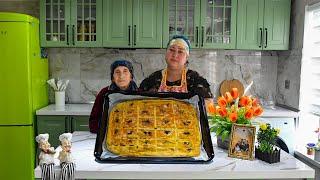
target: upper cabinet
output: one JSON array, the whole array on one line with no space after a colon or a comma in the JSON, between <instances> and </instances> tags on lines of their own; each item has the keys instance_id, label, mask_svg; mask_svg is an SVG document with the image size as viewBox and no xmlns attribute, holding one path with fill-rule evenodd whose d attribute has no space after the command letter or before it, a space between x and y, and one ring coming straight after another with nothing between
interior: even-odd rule
<instances>
[{"instance_id":1,"label":"upper cabinet","mask_svg":"<svg viewBox=\"0 0 320 180\"><path fill-rule=\"evenodd\" d=\"M46 47L102 47L102 0L40 0L40 30L41 46Z\"/></svg>"},{"instance_id":2,"label":"upper cabinet","mask_svg":"<svg viewBox=\"0 0 320 180\"><path fill-rule=\"evenodd\" d=\"M238 6L237 29L237 49L260 50L286 50L288 49L290 21L290 12L291 0L238 0Z\"/></svg>"},{"instance_id":3,"label":"upper cabinet","mask_svg":"<svg viewBox=\"0 0 320 180\"><path fill-rule=\"evenodd\" d=\"M163 41L164 39L163 47L166 47L168 41L174 34L182 34L188 36L189 39L193 48L209 48L234 49L236 42L236 20L237 0L164 0L164 18Z\"/></svg>"},{"instance_id":4,"label":"upper cabinet","mask_svg":"<svg viewBox=\"0 0 320 180\"><path fill-rule=\"evenodd\" d=\"M40 30L41 46L46 47L100 47L123 48L166 48L167 42L173 35L180 34L186 35L190 39L192 48L223 49L271 50L288 50L291 0L47 0L40 0Z\"/></svg>"},{"instance_id":5,"label":"upper cabinet","mask_svg":"<svg viewBox=\"0 0 320 180\"><path fill-rule=\"evenodd\" d=\"M162 28L163 4L162 0L105 0L103 3L103 18L103 46L106 47L133 48L162 48Z\"/></svg>"}]
</instances>

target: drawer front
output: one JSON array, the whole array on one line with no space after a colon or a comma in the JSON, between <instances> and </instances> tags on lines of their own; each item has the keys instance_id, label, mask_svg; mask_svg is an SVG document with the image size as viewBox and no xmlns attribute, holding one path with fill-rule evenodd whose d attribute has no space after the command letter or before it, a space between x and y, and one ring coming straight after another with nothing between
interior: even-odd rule
<instances>
[{"instance_id":1,"label":"drawer front","mask_svg":"<svg viewBox=\"0 0 320 180\"><path fill-rule=\"evenodd\" d=\"M72 132L77 131L89 131L89 116L71 116L72 130Z\"/></svg>"},{"instance_id":2,"label":"drawer front","mask_svg":"<svg viewBox=\"0 0 320 180\"><path fill-rule=\"evenodd\" d=\"M49 144L50 142L51 146L56 147L60 145L59 136L60 135L63 133L67 132L68 122L68 116L38 116L37 119L37 134L48 133L49 135Z\"/></svg>"}]
</instances>

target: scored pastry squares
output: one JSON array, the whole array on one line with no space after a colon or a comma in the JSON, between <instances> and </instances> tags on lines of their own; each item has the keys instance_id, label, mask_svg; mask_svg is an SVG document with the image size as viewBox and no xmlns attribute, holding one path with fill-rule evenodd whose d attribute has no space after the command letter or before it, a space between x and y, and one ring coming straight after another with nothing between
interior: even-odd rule
<instances>
[{"instance_id":1,"label":"scored pastry squares","mask_svg":"<svg viewBox=\"0 0 320 180\"><path fill-rule=\"evenodd\" d=\"M157 144L156 150L157 152L162 154L166 156L168 156L173 155L177 153L176 150L176 141L172 140L158 140L157 142L158 146Z\"/></svg>"},{"instance_id":2,"label":"scored pastry squares","mask_svg":"<svg viewBox=\"0 0 320 180\"><path fill-rule=\"evenodd\" d=\"M121 125L125 128L133 128L137 127L137 123L138 123L137 117L131 116L133 117L124 117L122 123L124 125Z\"/></svg>"},{"instance_id":3,"label":"scored pastry squares","mask_svg":"<svg viewBox=\"0 0 320 180\"><path fill-rule=\"evenodd\" d=\"M150 99L146 100L130 100L121 102L115 105L110 111L109 116L108 127L106 137L106 148L111 152L117 155L123 156L144 157L195 157L200 155L201 136L200 131L199 122L196 109L190 104L183 101L163 99Z\"/></svg>"},{"instance_id":4,"label":"scored pastry squares","mask_svg":"<svg viewBox=\"0 0 320 180\"><path fill-rule=\"evenodd\" d=\"M161 140L157 140L157 147L162 148L166 148L175 147L176 145L176 141L174 140L169 140L159 139Z\"/></svg>"},{"instance_id":5,"label":"scored pastry squares","mask_svg":"<svg viewBox=\"0 0 320 180\"><path fill-rule=\"evenodd\" d=\"M196 114L196 113L193 107L188 104L185 102L181 103L175 103L173 106L174 113L175 115L180 117L195 116Z\"/></svg>"},{"instance_id":6,"label":"scored pastry squares","mask_svg":"<svg viewBox=\"0 0 320 180\"><path fill-rule=\"evenodd\" d=\"M176 131L173 129L167 129L165 130L156 130L156 138L159 139L165 139L169 140L176 139Z\"/></svg>"},{"instance_id":7,"label":"scored pastry squares","mask_svg":"<svg viewBox=\"0 0 320 180\"><path fill-rule=\"evenodd\" d=\"M157 117L162 116L169 116L169 117L173 116L173 102L171 101L162 101L164 102L160 104L156 104L155 106L156 110L156 115Z\"/></svg>"},{"instance_id":8,"label":"scored pastry squares","mask_svg":"<svg viewBox=\"0 0 320 180\"><path fill-rule=\"evenodd\" d=\"M197 149L197 147L201 145L196 143L194 145L193 141L183 140L185 141L178 141L177 144L176 148L177 148L179 152L182 152L180 153L187 155L185 156L192 155L194 152L196 147Z\"/></svg>"},{"instance_id":9,"label":"scored pastry squares","mask_svg":"<svg viewBox=\"0 0 320 180\"><path fill-rule=\"evenodd\" d=\"M179 156L181 157L186 156L180 153L178 156L177 153L176 148L174 147L165 148L161 147L157 147L156 150L157 154L162 154L162 156L167 157L174 157ZM190 157L192 156L187 156Z\"/></svg>"},{"instance_id":10,"label":"scored pastry squares","mask_svg":"<svg viewBox=\"0 0 320 180\"><path fill-rule=\"evenodd\" d=\"M117 138L121 138L122 134L121 130L122 132L122 129L118 128L113 128L112 131L110 127L110 133L109 131L110 135L111 135L115 138L113 139Z\"/></svg>"},{"instance_id":11,"label":"scored pastry squares","mask_svg":"<svg viewBox=\"0 0 320 180\"><path fill-rule=\"evenodd\" d=\"M197 135L197 134L194 130L190 129L191 130L177 130L177 137L178 139L182 139L186 140L184 139L195 140L193 139L198 138Z\"/></svg>"},{"instance_id":12,"label":"scored pastry squares","mask_svg":"<svg viewBox=\"0 0 320 180\"><path fill-rule=\"evenodd\" d=\"M152 104L151 103L148 107L148 102L143 102L139 103L139 117L154 117L155 109L154 105Z\"/></svg>"},{"instance_id":13,"label":"scored pastry squares","mask_svg":"<svg viewBox=\"0 0 320 180\"><path fill-rule=\"evenodd\" d=\"M155 130L140 129L138 129L138 135L140 139L155 139Z\"/></svg>"},{"instance_id":14,"label":"scored pastry squares","mask_svg":"<svg viewBox=\"0 0 320 180\"><path fill-rule=\"evenodd\" d=\"M139 118L139 122L138 126L141 128L155 128L155 119L153 118L146 117L148 118L143 117L141 118Z\"/></svg>"},{"instance_id":15,"label":"scored pastry squares","mask_svg":"<svg viewBox=\"0 0 320 180\"><path fill-rule=\"evenodd\" d=\"M143 149L145 147L151 147L155 148L156 144L156 140L154 139L140 139L139 142L139 146Z\"/></svg>"},{"instance_id":16,"label":"scored pastry squares","mask_svg":"<svg viewBox=\"0 0 320 180\"><path fill-rule=\"evenodd\" d=\"M116 106L118 107L114 109L112 117L110 115L109 120L113 122L110 124L115 124L120 125L121 123L124 111L123 110L123 105L119 105L121 106Z\"/></svg>"},{"instance_id":17,"label":"scored pastry squares","mask_svg":"<svg viewBox=\"0 0 320 180\"><path fill-rule=\"evenodd\" d=\"M121 138L124 139L136 139L138 138L138 134L137 129L128 128L124 128L122 131L122 133Z\"/></svg>"},{"instance_id":18,"label":"scored pastry squares","mask_svg":"<svg viewBox=\"0 0 320 180\"><path fill-rule=\"evenodd\" d=\"M138 104L138 103L134 101L131 101L131 102L123 104L120 103L124 109L124 112L125 116L130 117L136 117L138 113L138 108L137 110Z\"/></svg>"},{"instance_id":19,"label":"scored pastry squares","mask_svg":"<svg viewBox=\"0 0 320 180\"><path fill-rule=\"evenodd\" d=\"M181 117L183 118L178 117L175 119L176 125L177 128L180 129L191 129L195 127L195 123L194 125L195 122L191 119L193 118L188 116L186 117Z\"/></svg>"},{"instance_id":20,"label":"scored pastry squares","mask_svg":"<svg viewBox=\"0 0 320 180\"><path fill-rule=\"evenodd\" d=\"M167 116L163 117L157 117L156 122L156 127L161 128L173 128L175 127L175 123L174 118L173 116Z\"/></svg>"}]
</instances>

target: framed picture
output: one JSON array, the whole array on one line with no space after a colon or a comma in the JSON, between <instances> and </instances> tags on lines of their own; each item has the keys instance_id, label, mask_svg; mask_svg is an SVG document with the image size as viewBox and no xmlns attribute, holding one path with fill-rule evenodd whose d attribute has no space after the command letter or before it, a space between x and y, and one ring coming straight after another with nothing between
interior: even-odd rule
<instances>
[{"instance_id":1,"label":"framed picture","mask_svg":"<svg viewBox=\"0 0 320 180\"><path fill-rule=\"evenodd\" d=\"M237 124L233 124L232 126L230 143L229 145L229 149L228 156L237 158L246 159L252 160L254 158L253 154L255 137L256 132L255 134L256 129L255 126L243 125Z\"/></svg>"}]
</instances>

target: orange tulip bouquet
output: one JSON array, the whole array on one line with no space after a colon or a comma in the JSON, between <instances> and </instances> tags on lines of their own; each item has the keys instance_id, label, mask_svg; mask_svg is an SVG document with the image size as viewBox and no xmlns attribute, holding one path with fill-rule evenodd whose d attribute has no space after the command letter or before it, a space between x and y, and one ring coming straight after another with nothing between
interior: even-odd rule
<instances>
[{"instance_id":1,"label":"orange tulip bouquet","mask_svg":"<svg viewBox=\"0 0 320 180\"><path fill-rule=\"evenodd\" d=\"M242 95L244 96L239 97L239 93L237 88L232 88L231 92L227 92L222 96L218 98L216 107L213 103L207 106L208 117L210 125L210 131L215 132L217 136L221 136L222 141L230 136L232 125L233 123L240 124L244 124L251 125L251 120L258 116L262 114L263 110L259 103L257 98L250 96Z\"/></svg>"}]
</instances>

